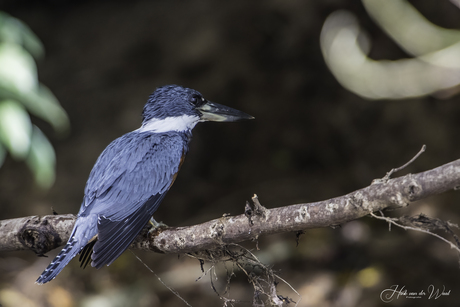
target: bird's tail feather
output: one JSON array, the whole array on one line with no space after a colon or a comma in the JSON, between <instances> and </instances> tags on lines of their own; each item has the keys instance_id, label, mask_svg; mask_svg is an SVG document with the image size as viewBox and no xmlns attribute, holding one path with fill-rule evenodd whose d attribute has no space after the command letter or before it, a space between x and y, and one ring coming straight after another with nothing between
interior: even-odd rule
<instances>
[{"instance_id":1,"label":"bird's tail feather","mask_svg":"<svg viewBox=\"0 0 460 307\"><path fill-rule=\"evenodd\" d=\"M66 245L56 257L43 272L40 276L35 282L40 285L48 282L55 278L60 272L68 263L80 250L79 248L74 248L78 241L74 238L76 237L72 237L67 243Z\"/></svg>"},{"instance_id":2,"label":"bird's tail feather","mask_svg":"<svg viewBox=\"0 0 460 307\"><path fill-rule=\"evenodd\" d=\"M96 238L92 240L82 249L81 248L79 260L80 262L80 267L84 269L88 265L91 260L91 256L93 252L93 248L96 242L97 242L97 238Z\"/></svg>"}]
</instances>

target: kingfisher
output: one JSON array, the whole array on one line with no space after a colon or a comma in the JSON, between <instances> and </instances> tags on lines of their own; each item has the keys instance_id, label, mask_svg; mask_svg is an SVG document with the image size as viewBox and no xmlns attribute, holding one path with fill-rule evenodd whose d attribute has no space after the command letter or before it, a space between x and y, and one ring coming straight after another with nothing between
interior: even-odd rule
<instances>
[{"instance_id":1,"label":"kingfisher","mask_svg":"<svg viewBox=\"0 0 460 307\"><path fill-rule=\"evenodd\" d=\"M141 127L118 138L108 145L97 160L90 174L84 190L84 197L68 242L62 250L43 272L36 281L37 284L44 284L55 278L69 262L73 258L80 253L80 261L86 266L90 260L92 266L98 269L105 265L110 265L128 248L135 238L150 220L174 182L188 150L192 135L192 130L197 123L206 121L231 122L255 118L235 109L206 100L201 93L195 90L176 85L167 85L158 88L150 95L143 109Z\"/></svg>"}]
</instances>

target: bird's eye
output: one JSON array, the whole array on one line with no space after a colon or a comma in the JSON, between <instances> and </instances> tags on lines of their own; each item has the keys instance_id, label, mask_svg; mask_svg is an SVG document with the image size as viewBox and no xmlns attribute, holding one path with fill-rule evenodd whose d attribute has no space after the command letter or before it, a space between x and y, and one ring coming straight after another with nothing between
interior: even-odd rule
<instances>
[{"instance_id":1,"label":"bird's eye","mask_svg":"<svg viewBox=\"0 0 460 307\"><path fill-rule=\"evenodd\" d=\"M193 94L190 100L190 102L194 104L195 105L199 100L199 95L194 94L194 96Z\"/></svg>"},{"instance_id":2,"label":"bird's eye","mask_svg":"<svg viewBox=\"0 0 460 307\"><path fill-rule=\"evenodd\" d=\"M190 98L190 102L194 105L198 107L205 103L207 101L202 97L199 95L195 94Z\"/></svg>"}]
</instances>

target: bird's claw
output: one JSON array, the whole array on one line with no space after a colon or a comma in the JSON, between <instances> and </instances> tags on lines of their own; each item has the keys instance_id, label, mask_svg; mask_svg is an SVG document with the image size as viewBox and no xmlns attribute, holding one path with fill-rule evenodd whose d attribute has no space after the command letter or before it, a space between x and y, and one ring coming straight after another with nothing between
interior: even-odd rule
<instances>
[{"instance_id":1,"label":"bird's claw","mask_svg":"<svg viewBox=\"0 0 460 307\"><path fill-rule=\"evenodd\" d=\"M169 226L162 222L163 221L157 222L152 216L150 220L149 221L149 222L152 226L153 227L149 230L149 234L161 228L166 228Z\"/></svg>"}]
</instances>

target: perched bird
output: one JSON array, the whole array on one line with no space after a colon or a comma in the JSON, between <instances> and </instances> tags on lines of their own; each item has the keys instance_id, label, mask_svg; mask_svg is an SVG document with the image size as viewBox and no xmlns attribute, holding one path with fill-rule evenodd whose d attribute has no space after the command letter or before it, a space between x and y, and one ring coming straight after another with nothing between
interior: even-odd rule
<instances>
[{"instance_id":1,"label":"perched bird","mask_svg":"<svg viewBox=\"0 0 460 307\"><path fill-rule=\"evenodd\" d=\"M84 198L69 240L63 249L38 278L36 283L43 284L54 279L73 257L81 252L80 260L87 264L91 258L93 267L99 268L105 265L109 265L124 252L151 218L175 180L189 147L193 129L198 122L209 121L229 122L254 118L246 113L206 100L198 91L176 85L167 85L156 89L150 96L144 107L142 126L138 129L126 134L115 140L104 150L97 160L91 172L84 191Z\"/></svg>"}]
</instances>

